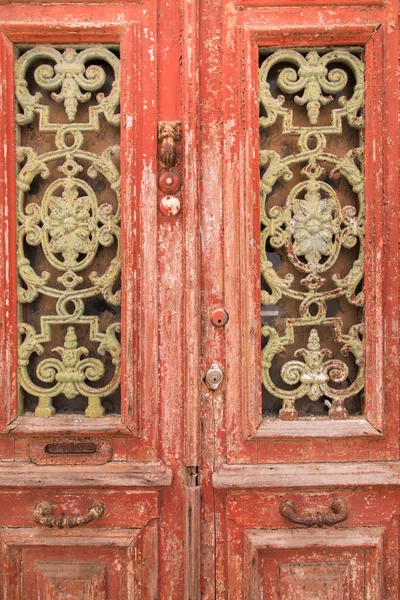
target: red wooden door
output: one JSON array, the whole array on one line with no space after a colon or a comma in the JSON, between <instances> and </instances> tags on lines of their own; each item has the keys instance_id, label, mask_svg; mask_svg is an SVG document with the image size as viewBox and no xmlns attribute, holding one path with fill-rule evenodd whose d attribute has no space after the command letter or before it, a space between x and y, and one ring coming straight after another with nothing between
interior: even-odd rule
<instances>
[{"instance_id":1,"label":"red wooden door","mask_svg":"<svg viewBox=\"0 0 400 600\"><path fill-rule=\"evenodd\" d=\"M242 0L232 3L203 2L204 38L219 41L203 48L201 68L209 67L202 86L202 240L205 299L203 312L205 333L203 368L218 361L224 373L224 384L203 401L203 416L205 425L203 470L212 481L204 489L202 540L205 547L215 548L216 566L204 559L202 573L205 598L213 597L210 582L215 580L216 598L323 599L398 598L399 449L398 338L398 125L397 88L398 56L397 3L366 0L351 2ZM230 314L226 327L215 330L207 317L219 305Z\"/></svg>"},{"instance_id":2,"label":"red wooden door","mask_svg":"<svg viewBox=\"0 0 400 600\"><path fill-rule=\"evenodd\" d=\"M132 599L398 599L398 523L400 515L397 160L398 146L398 3L394 0L359 0L350 7L341 0L234 0L133 0L122 3L0 2L1 220L1 312L0 489L1 598L5 600Z\"/></svg>"},{"instance_id":3,"label":"red wooden door","mask_svg":"<svg viewBox=\"0 0 400 600\"><path fill-rule=\"evenodd\" d=\"M157 179L172 166L175 178L188 170L183 158L180 127L168 123L182 120L180 100L180 27L178 5L173 5L170 20L157 11L156 1L103 4L3 3L0 9L1 55L2 216L1 381L1 501L5 508L0 530L2 560L1 599L114 599L183 597L188 505L194 502L192 470L182 465L195 465L190 427L184 437L183 382L194 396L200 380L186 377L184 363L183 292L189 272L183 261L183 216L164 217L157 206L163 195ZM178 160L174 157L171 144L176 144ZM182 191L173 191L183 201Z\"/></svg>"}]
</instances>

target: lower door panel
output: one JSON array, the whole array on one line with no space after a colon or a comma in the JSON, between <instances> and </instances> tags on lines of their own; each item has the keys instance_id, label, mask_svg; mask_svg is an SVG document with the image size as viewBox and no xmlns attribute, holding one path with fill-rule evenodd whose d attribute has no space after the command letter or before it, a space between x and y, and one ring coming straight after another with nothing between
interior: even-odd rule
<instances>
[{"instance_id":1,"label":"lower door panel","mask_svg":"<svg viewBox=\"0 0 400 600\"><path fill-rule=\"evenodd\" d=\"M352 490L296 492L283 489L279 492L226 492L229 598L251 600L398 600L398 565L396 561L398 542L399 495L397 490ZM339 497L349 509L344 522L327 527L322 520L332 518L332 503ZM308 523L309 527L291 521L280 513L281 502L291 502L295 510L293 519L299 518Z\"/></svg>"},{"instance_id":2,"label":"lower door panel","mask_svg":"<svg viewBox=\"0 0 400 600\"><path fill-rule=\"evenodd\" d=\"M284 600L313 600L317 599L334 600L378 598L384 598L382 584L384 578L382 557L384 528L342 528L335 530L248 530L245 534L245 547L246 599L265 598Z\"/></svg>"},{"instance_id":3,"label":"lower door panel","mask_svg":"<svg viewBox=\"0 0 400 600\"><path fill-rule=\"evenodd\" d=\"M129 600L133 599L154 600L157 596L157 529L155 520L141 530L129 529L90 529L75 531L45 530L30 528L22 528L2 530L0 534L2 546L2 560L4 567L4 576L2 582L2 597L6 600L105 600L114 599Z\"/></svg>"}]
</instances>

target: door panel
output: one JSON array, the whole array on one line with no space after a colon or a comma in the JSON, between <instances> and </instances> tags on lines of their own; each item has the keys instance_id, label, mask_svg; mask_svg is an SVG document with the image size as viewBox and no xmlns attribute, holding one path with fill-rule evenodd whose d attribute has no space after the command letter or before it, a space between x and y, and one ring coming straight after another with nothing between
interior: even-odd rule
<instances>
[{"instance_id":1,"label":"door panel","mask_svg":"<svg viewBox=\"0 0 400 600\"><path fill-rule=\"evenodd\" d=\"M342 535L336 531L334 537L325 531L319 532L298 531L290 536L278 530L272 533L249 531L246 541L249 547L249 556L245 557L250 564L255 551L259 555L248 576L249 592L247 597L262 597L261 594L269 594L271 598L301 598L308 599L322 597L335 599L348 598L383 598L379 583L383 579L381 570L382 560L381 529L353 530L349 528ZM278 539L285 543L285 550L273 547ZM264 573L262 584L258 579L256 573Z\"/></svg>"},{"instance_id":2,"label":"door panel","mask_svg":"<svg viewBox=\"0 0 400 600\"><path fill-rule=\"evenodd\" d=\"M230 494L227 499L229 566L229 589L239 597L250 598L326 598L396 598L398 586L398 562L392 559L398 553L398 526L399 500L397 491L378 492L355 490L298 493L282 489L280 493L252 493ZM300 517L303 522L291 523L291 518L282 514L281 506L290 502L295 510L295 517ZM333 524L340 511L336 511L335 501L345 505L341 523ZM243 581L238 577L242 568L244 575Z\"/></svg>"},{"instance_id":3,"label":"door panel","mask_svg":"<svg viewBox=\"0 0 400 600\"><path fill-rule=\"evenodd\" d=\"M148 154L152 155L154 161L156 149L156 144L154 131L151 136L146 134L146 125L149 129L151 125L142 116L143 104L147 104L150 98L154 98L154 89L151 85L155 78L150 76L146 84L140 90L129 83L133 81L140 81L141 77L139 69L143 64L140 57L143 51L143 47L140 43L141 37L141 30L144 25L141 15L137 15L136 20L121 28L110 25L103 31L103 40L108 40L108 44L114 47L119 47L121 58L121 81L120 86L123 91L121 102L122 117L121 138L121 147L123 151L121 165L121 181L123 181L121 200L121 209L123 225L121 232L121 258L114 257L114 263L112 257L103 257L103 266L99 274L89 274L97 281L96 277L103 276L106 280L110 275L110 269L114 268L113 264L119 262L124 265L125 271L122 275L122 290L113 298L111 289L114 285L118 286L118 281L108 281L107 285L111 285L109 292L102 288L108 299L103 296L102 303L106 302L106 310L102 309L99 314L110 312L109 308L113 302L122 306L122 314L121 363L122 367L121 380L121 399L120 408L110 406L110 412L105 417L101 424L95 419L91 424L90 419L91 412L84 416L83 412L76 404L76 397L73 398L75 404L71 401L66 406L62 407L57 422L52 425L38 413L35 419L30 418L31 407L24 405L22 394L17 391L15 378L12 374L12 371L4 373L6 389L10 389L10 395L8 399L8 407L3 406L3 419L6 427L8 424L13 431L32 432L38 433L55 430L59 432L68 432L72 425L75 431L86 432L108 430L112 433L116 431L133 432L138 436L142 431L141 427L146 427L147 435L153 435L154 420L149 418L147 411L150 409L155 396L152 392L151 382L144 385L138 385L147 368L152 368L147 364L155 359L154 353L145 350L147 346L154 347L154 324L146 322L146 313L140 312L136 317L135 312L142 301L143 296L137 294L142 294L151 305L154 294L154 289L149 290L146 286L150 284L152 278L146 277L140 286L129 285L130 278L129 274L138 272L139 264L144 272L151 271L154 279L155 268L150 264L154 257L154 250L145 251L145 246L142 242L143 229L144 225L140 217L140 204L134 205L130 200L132 192L142 179L144 170L155 167L154 163L150 168L143 159ZM95 44L103 41L95 32L95 27L91 31L86 29L84 35L78 25L73 31L67 26L59 15L59 23L57 18L52 22L50 17L45 40L38 32L38 28L33 26L29 30L29 26L22 27L11 22L7 22L3 29L5 37L3 39L7 68L11 70L14 62L14 47L17 48L28 39L29 44L33 47L44 42L51 42L46 48L51 48L58 44L67 44L74 40L79 41L84 37L84 42L87 46L85 53L90 53L90 43ZM39 139L43 137L51 149L52 140L48 133L54 130L60 136L64 130L73 132L79 130L80 125L72 122L69 127L63 124L61 113L53 117L56 124L57 119L61 118L61 126L41 124ZM43 215L44 220L48 220L43 225L43 240L42 244L44 252L51 256L46 248L52 245L56 250L55 257L59 256L61 251L56 246L59 242L53 237L44 234L50 226L50 233L56 231L51 228L53 209L46 217ZM104 165L100 165L100 169L109 169L108 176L116 180L111 184L118 192L118 172L112 162L112 154L107 154L102 157ZM7 114L11 117L14 104L12 86L4 92L3 100ZM33 163L24 165L25 170L21 171L20 177L21 181L18 185L22 186L22 180L28 176L26 181L36 173ZM13 135L7 135L7 141L10 165L15 162L13 144ZM56 257L54 265L50 263L46 266L43 262L39 269L58 269L62 273L67 265L63 266ZM104 130L103 146L113 147L113 143L118 141L113 132L113 138ZM15 263L16 257L14 253L10 251L9 277L15 277L16 267ZM7 314L7 320L10 320L10 341L16 339L15 323L11 320L12 314ZM17 302L14 289L12 286L9 291L10 296L9 301L15 313ZM44 187L46 187L48 175L54 179L57 171L49 161L50 173L43 172L45 178ZM38 287L39 296L49 294L54 296L55 290L43 288L43 294L39 293L41 289L37 281L34 286ZM10 248L13 248L13 241L15 236L14 225L9 224ZM86 309L85 318L89 317L92 310L92 317L99 310L90 305ZM43 194L43 200L45 204L42 208L42 212L47 210L45 190L38 189L39 199ZM82 246L80 255L98 262L97 257L88 255ZM136 237L132 236L132 224L136 219L142 226L135 229ZM33 300L20 292L20 297L23 303L29 304ZM90 142L83 139L83 153L89 150ZM135 370L142 360L145 367L139 375ZM138 342L135 336L145 335L146 343ZM111 346L102 349L99 345L100 351L110 355ZM51 160L51 156L45 155L38 154L40 160ZM151 221L151 212L147 206L146 215L146 221ZM141 130L143 135L139 136L138 127L134 128L134 123L141 123ZM145 237L152 248L156 247L150 236ZM133 330L131 326L133 318L138 325L138 330ZM70 236L64 243L73 244L75 238ZM106 189L103 181L101 187L105 193L111 195L111 191ZM79 273L83 270L79 263L73 267ZM90 298L89 288L87 286L83 297ZM44 310L48 313L52 310L49 306L44 309L38 308L40 314ZM83 131L88 128L96 127L94 120L92 125L85 124ZM15 215L15 206L10 204L10 214ZM138 261L143 252L146 252L146 259ZM140 354L130 354L129 359L126 358L126 352L136 352ZM138 252L133 251L132 240L134 240L134 247L140 248ZM105 244L111 245L114 241L104 239ZM36 110L38 114L44 111L39 105ZM39 153L39 147L33 146L32 151ZM38 53L38 60L40 60L40 45L38 50L31 50ZM61 318L61 315L52 317L50 312L49 319ZM98 334L92 333L92 337L102 335L102 329ZM150 402L145 398L147 393L151 394ZM53 105L57 106L56 102L50 100L52 111ZM53 189L49 187L48 197L53 193ZM109 374L111 370L106 362L106 370ZM76 390L68 392L70 396L77 393ZM82 284L74 280L74 287ZM68 342L61 340L61 348ZM105 285L106 281L102 284L96 283L95 287ZM99 319L100 329L105 325ZM50 335L42 332L43 339ZM76 152L80 152L79 148L70 155L75 156ZM104 150L100 147L98 158ZM23 287L27 286L26 274ZM113 360L118 361L120 356L115 356ZM79 117L82 121L88 114ZM21 137L22 133L17 129L17 134ZM91 174L96 177L95 171L90 171ZM114 341L115 353L118 348ZM49 54L52 50L42 50ZM13 186L15 182L11 180L9 184ZM104 46L104 50L107 51L107 42ZM115 230L117 237L119 237L119 231ZM143 352L146 357L144 361L142 357ZM150 60L149 69L153 68ZM98 415L94 411L93 418ZM70 289L68 294L73 297ZM98 114L93 109L93 115ZM91 136L89 131L85 136ZM54 188L54 194L59 193ZM68 344L74 344L71 339ZM95 397L92 393L92 403ZM91 151L95 150L96 142L94 146ZM78 291L74 294L78 298ZM112 310L115 314L117 308ZM72 417L75 410L76 416ZM72 114L71 119L76 118ZM93 139L96 139L96 131ZM9 42L10 37L13 45ZM33 260L39 261L38 257ZM71 329L70 335L74 334ZM20 352L24 351L22 346ZM60 391L63 397L64 392ZM22 155L21 160L25 160ZM20 301L20 306L24 305ZM47 341L43 342L46 346ZM9 346L8 351L12 350ZM28 260L24 258L19 260ZM19 63L17 62L16 70ZM59 99L63 100L64 96ZM93 243L94 239L90 238Z\"/></svg>"},{"instance_id":4,"label":"door panel","mask_svg":"<svg viewBox=\"0 0 400 600\"><path fill-rule=\"evenodd\" d=\"M9 531L1 535L4 563L10 578L3 581L3 597L15 599L33 597L47 599L54 598L65 599L74 597L91 598L155 598L157 594L157 567L156 552L157 529L154 522L143 530L121 529L114 531L107 529L100 532L95 530L78 533L66 537L57 532L36 532L29 529L19 529L14 533Z\"/></svg>"},{"instance_id":5,"label":"door panel","mask_svg":"<svg viewBox=\"0 0 400 600\"><path fill-rule=\"evenodd\" d=\"M318 48L325 43L323 34L314 34L309 23L292 34L288 50L278 50L287 31L285 21L277 32L264 29L261 18L256 22L245 13L237 17L235 36L238 57L242 57L242 78L238 79L235 68L228 66L225 73L227 118L235 134L225 140L226 165L225 192L236 208L223 215L227 234L225 242L226 262L225 280L226 308L230 316L229 325L225 328L228 360L226 369L227 419L237 429L231 433L231 461L240 460L240 455L253 457L256 445L258 460L278 462L288 460L279 452L291 442L290 452L302 461L302 440L307 445L315 437L316 456L321 460L350 460L368 455L368 447L397 448L397 425L383 421L391 408L389 396L383 396L383 347L377 338L384 307L371 299L382 298L382 279L375 276L384 266L384 253L377 254L377 246L370 241L382 235L382 198L374 176L381 153L372 154L372 148L379 149L382 135L381 105L383 101L378 92L380 74L384 72L382 56L383 30L364 24L358 31L344 21L340 27L330 29L328 45L346 57L347 47L359 47L363 57L359 68L366 71L365 116L365 155L366 241L365 268L366 272L365 341L366 379L362 405L351 408L347 400L350 416L342 400L344 413L331 407L328 423L328 408L315 401L304 404L304 390L292 391L296 400L289 400L290 380L288 372L283 382L278 372L299 348L296 340L308 326L337 327L336 342L351 330L346 320L358 304L362 307L361 295L345 305L340 299L339 279L356 277L357 264L365 262L362 255L354 256L354 264L346 266L340 250L335 267L321 261L312 275L312 260L292 253L302 250L298 236L304 235L296 227L296 216L290 208L291 195L284 206L275 205L273 190L276 186L281 195L298 193L305 177L289 167L291 154L294 161L301 160L302 136L322 136L325 143L333 143L339 156L347 154L350 140L326 126L323 113L321 117L322 125L310 125L299 108L281 108L281 115L268 136L269 122L277 118L276 106L266 112L268 97L261 106L261 123L266 119L260 140L261 184L258 163L253 152L254 140L258 138L258 107L254 100L258 87L264 85L265 67L257 67L269 55L283 69L286 60L296 60L296 47ZM326 282L321 293L314 289L314 282L308 296L295 285L302 272L304 285L308 284L304 276L315 277L317 272L327 282L332 272L339 275L331 289ZM265 263L261 297L263 313L281 312L277 317L264 317L262 359L260 355L260 310L259 253ZM262 232L263 246L259 245L260 215L258 185L262 186L262 199L268 198L267 205ZM265 386L275 387L274 412L262 404L260 380L261 375L264 379L264 403L274 396ZM276 413L286 394L287 402L294 402L304 416L298 418L298 411ZM342 189L338 187L338 198L346 205L345 182ZM339 313L334 313L332 304L335 293L340 301ZM342 359L344 354L337 349L330 353L334 360ZM278 157L280 147L285 149L285 162L281 164ZM280 213L271 218L275 206L277 211L286 211L288 222ZM243 438L243 450L238 454L238 441ZM275 271L270 260L282 262ZM289 368L301 368L301 364L289 362ZM311 299L314 304L314 317L309 311ZM344 167L339 166L340 177L344 177ZM358 186L352 172L353 190ZM328 449L322 438L329 437ZM294 305L297 300L302 303L299 309ZM315 239L303 240L303 246ZM363 378L363 364L358 375ZM387 436L381 435L385 425ZM365 176L359 172L360 183ZM281 132L281 120L286 121ZM280 359L285 352L289 358ZM319 304L319 296L326 309ZM244 91L244 102L239 102ZM367 119L370 112L375 118Z\"/></svg>"}]
</instances>

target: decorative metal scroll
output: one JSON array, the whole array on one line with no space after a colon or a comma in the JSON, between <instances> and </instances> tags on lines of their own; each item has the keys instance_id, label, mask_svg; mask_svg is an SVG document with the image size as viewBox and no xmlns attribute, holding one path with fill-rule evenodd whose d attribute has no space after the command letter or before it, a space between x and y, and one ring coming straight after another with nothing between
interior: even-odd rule
<instances>
[{"instance_id":1,"label":"decorative metal scroll","mask_svg":"<svg viewBox=\"0 0 400 600\"><path fill-rule=\"evenodd\" d=\"M271 53L262 63L259 70L260 129L261 207L261 267L262 281L261 302L267 314L274 305L281 317L263 324L262 372L263 384L270 397L281 400L279 418L287 420L297 419L296 402L303 397L312 402L325 401L331 418L344 419L349 415L344 402L360 393L364 385L364 354L363 279L365 218L362 131L364 124L364 67L359 50L338 49L330 51L280 49ZM333 333L330 350L321 341L328 327ZM340 302L340 308L334 315L330 314L330 301ZM299 338L305 342L306 347L299 347ZM291 352L293 360L283 360Z\"/></svg>"},{"instance_id":2,"label":"decorative metal scroll","mask_svg":"<svg viewBox=\"0 0 400 600\"><path fill-rule=\"evenodd\" d=\"M32 144L17 147L17 219L18 299L20 306L18 362L19 366L19 383L24 392L37 399L36 417L52 417L56 411L52 401L56 396L63 409L68 401L80 395L87 399L86 417L102 417L105 412L101 400L118 390L120 382L120 324L109 319L104 331L98 315L92 314L90 299L100 297L109 306L119 307L121 292L117 290L120 273L120 174L118 170L119 145L107 145L107 127L111 126L119 135L120 61L112 50L100 45L83 48L66 47L62 49L47 45L39 45L21 53L15 64L15 81L17 137ZM102 139L101 153L88 151L90 134L93 140ZM114 374L104 383L105 363L107 355ZM110 260L100 260L99 256L105 247L114 255ZM54 346L53 335L56 330L61 345ZM37 327L31 324L35 315L39 314ZM107 201L100 201L96 190L100 191ZM79 345L81 336L90 343ZM79 105L88 103L85 109Z\"/></svg>"}]
</instances>

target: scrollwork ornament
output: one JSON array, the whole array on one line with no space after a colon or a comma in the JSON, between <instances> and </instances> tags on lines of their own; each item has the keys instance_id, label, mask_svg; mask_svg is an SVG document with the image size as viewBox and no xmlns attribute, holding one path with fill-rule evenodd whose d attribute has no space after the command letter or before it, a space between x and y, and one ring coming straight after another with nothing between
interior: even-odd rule
<instances>
[{"instance_id":1,"label":"scrollwork ornament","mask_svg":"<svg viewBox=\"0 0 400 600\"><path fill-rule=\"evenodd\" d=\"M15 63L16 99L24 112L16 115L18 125L25 125L32 122L35 113L42 113L46 122L49 116L49 108L45 105L41 105L42 95L39 91L32 95L29 91L26 76L28 68L39 59L48 59L51 63L38 66L34 72L35 81L43 89L52 91L51 97L56 102L63 103L69 121L74 122L79 104L88 102L92 96L92 92L98 90L103 86L106 76L104 69L98 65L85 65L91 61L102 60L110 64L114 73L114 80L111 91L106 98L102 92L97 95L98 106L93 110L102 112L107 120L114 125L119 125L119 115L114 113L119 103L120 89L120 65L119 60L112 51L102 46L94 46L78 51L72 47L68 47L62 52L51 46L43 46L39 45L23 53Z\"/></svg>"},{"instance_id":2,"label":"scrollwork ornament","mask_svg":"<svg viewBox=\"0 0 400 600\"><path fill-rule=\"evenodd\" d=\"M292 127L293 119L292 112L284 107L286 97L279 95L276 99L272 95L268 79L269 73L275 65L288 63L292 65L281 70L277 78L277 83L280 90L288 94L295 94L294 99L295 103L301 106L306 104L308 118L311 125L316 125L319 119L321 106L329 104L333 99L331 94L343 91L348 81L348 76L344 70L330 65L340 63L350 68L355 78L355 84L353 93L349 99L342 95L339 99L340 108L332 110L330 130L336 133L341 133L341 119L344 115L351 126L359 129L363 128L364 120L360 113L364 105L364 66L362 61L349 51L340 49L325 53L321 55L313 49L304 56L299 51L288 49L274 51L262 64L259 71L259 98L267 116L260 119L260 126L266 128L274 124L279 116L284 116L284 124L283 133L288 133ZM297 92L303 92L301 96Z\"/></svg>"},{"instance_id":3,"label":"scrollwork ornament","mask_svg":"<svg viewBox=\"0 0 400 600\"><path fill-rule=\"evenodd\" d=\"M34 147L22 146L17 149L18 174L17 185L18 245L17 250L19 280L18 299L21 304L30 304L42 295L56 299L54 314L41 315L39 331L29 323L19 322L20 341L18 354L20 386L29 394L39 398L35 416L47 418L55 415L52 399L59 395L70 400L81 394L88 399L86 417L102 417L105 413L101 400L115 391L120 385L120 323L112 323L102 332L98 315L87 314L86 299L101 295L110 305L119 306L121 297L117 287L120 274L120 175L117 165L119 145L111 145L99 155L85 149L85 133L99 131L102 117L113 127L119 127L120 71L119 59L112 50L101 45L94 45L83 49L70 46L61 49L48 45L38 45L22 53L15 63L15 96L21 111L15 116L19 128L33 122L42 135L53 135L55 148L39 155ZM96 344L99 357L108 355L115 371L106 385L100 385L106 369L102 360L93 356L85 345L79 345L77 331L87 330L89 341ZM100 247L113 248L113 256L102 272L86 270L94 264ZM29 247L40 247L50 269L37 272L35 263L30 260ZM26 202L34 181L49 179L49 183L38 201ZM43 92L30 93L26 72L32 67L34 79L39 88L51 92L50 101L43 102ZM51 120L52 102L64 105L68 123L58 123ZM99 201L90 180L102 179L101 186L107 185L109 202ZM51 348L53 327L64 327L64 345ZM107 72L102 64L107 63L114 74L110 92L106 95L102 92ZM32 355L41 356L49 347L54 355L38 361L34 379L30 367ZM89 103L88 121L76 120L79 105ZM98 92L94 103L93 92Z\"/></svg>"},{"instance_id":4,"label":"scrollwork ornament","mask_svg":"<svg viewBox=\"0 0 400 600\"><path fill-rule=\"evenodd\" d=\"M298 302L298 312L287 315L284 335L279 335L272 325L263 325L262 332L265 342L262 352L263 385L271 395L283 400L279 418L286 420L298 419L295 401L305 396L313 402L329 399L329 417L339 419L348 418L345 400L358 394L364 387L364 349L363 322L355 324L345 333L341 318L328 316L328 301L342 298L357 307L363 307L364 247L365 219L363 147L352 148L340 156L327 152L328 137L341 135L343 118L353 129L362 130L364 123L364 64L357 53L344 49L299 51L292 49L274 50L262 63L259 72L260 127L262 132L281 123L282 136L297 136L298 153L281 155L274 149L260 149L260 166L261 274L265 285L261 292L261 303L265 306L277 305L285 297ZM341 345L342 356L351 356L357 371L351 382L347 363L332 355L331 350L322 348L316 326L333 328L335 341ZM294 354L297 360L284 361L279 374L284 385L279 385L272 376L272 368L277 356L284 357L290 345L295 343L299 328L307 328L308 342L306 348L297 349ZM269 258L271 248L283 253L294 271L303 275L298 279L291 271L281 275ZM344 249L355 249L358 254L345 274L335 273L335 267ZM293 110L285 105L289 93L297 105L306 109L308 125L295 125ZM288 187L298 171L297 179L281 204L268 206L278 182ZM356 199L354 204L344 204L335 184L341 177L347 181ZM321 116L322 108L332 106L329 124ZM274 73L276 86L281 94L272 95L271 73Z\"/></svg>"}]
</instances>

